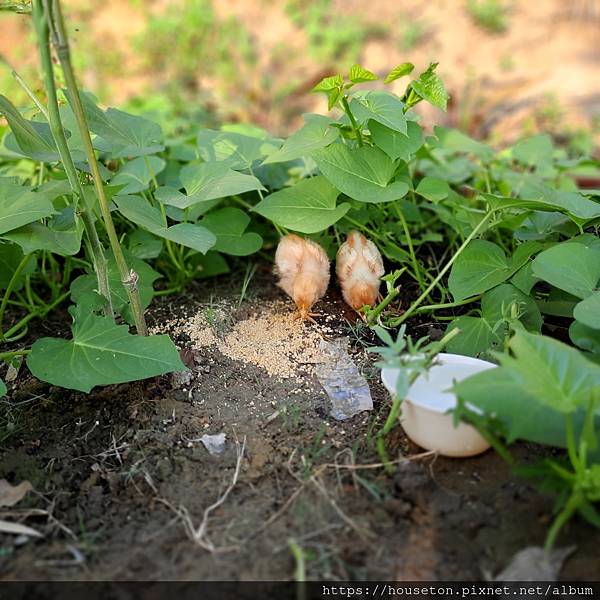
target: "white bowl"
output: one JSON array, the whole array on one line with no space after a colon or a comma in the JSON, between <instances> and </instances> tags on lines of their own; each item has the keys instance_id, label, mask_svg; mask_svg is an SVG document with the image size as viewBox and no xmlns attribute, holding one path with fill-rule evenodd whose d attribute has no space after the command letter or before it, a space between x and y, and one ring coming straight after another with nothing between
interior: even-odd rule
<instances>
[{"instance_id":1,"label":"white bowl","mask_svg":"<svg viewBox=\"0 0 600 600\"><path fill-rule=\"evenodd\" d=\"M456 395L449 390L454 384L476 373L496 367L494 364L470 357L440 352L435 363L427 373L419 376L409 389L406 397L402 403L400 422L407 436L414 442L425 449L438 451L441 455L453 457L464 457L477 455L488 449L490 445L473 426L461 422L455 428L452 415L447 412L456 407L457 401ZM383 368L382 373L382 382L393 397L395 395L396 383L398 376L398 369Z\"/></svg>"}]
</instances>

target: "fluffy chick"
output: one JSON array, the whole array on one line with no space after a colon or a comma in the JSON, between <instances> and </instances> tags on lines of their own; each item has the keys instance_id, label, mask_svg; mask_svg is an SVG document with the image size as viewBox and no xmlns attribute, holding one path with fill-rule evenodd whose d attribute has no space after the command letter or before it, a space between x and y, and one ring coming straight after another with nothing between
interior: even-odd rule
<instances>
[{"instance_id":1,"label":"fluffy chick","mask_svg":"<svg viewBox=\"0 0 600 600\"><path fill-rule=\"evenodd\" d=\"M321 245L293 234L289 234L283 237L280 241L275 254L275 271L279 278L278 284L295 302L299 310L299 316L303 319L313 320L310 310L315 303L323 297L329 284L330 274L329 260Z\"/></svg>"},{"instance_id":2,"label":"fluffy chick","mask_svg":"<svg viewBox=\"0 0 600 600\"><path fill-rule=\"evenodd\" d=\"M365 305L373 306L376 302L379 295L380 279L385 272L381 255L374 243L357 231L351 231L346 240L339 248L336 258L336 272L346 303L357 311Z\"/></svg>"}]
</instances>

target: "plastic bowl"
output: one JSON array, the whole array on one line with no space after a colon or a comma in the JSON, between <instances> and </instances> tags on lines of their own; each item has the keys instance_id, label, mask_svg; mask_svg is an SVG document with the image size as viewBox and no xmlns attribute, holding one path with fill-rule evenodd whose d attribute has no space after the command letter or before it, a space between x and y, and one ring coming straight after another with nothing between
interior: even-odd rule
<instances>
[{"instance_id":1,"label":"plastic bowl","mask_svg":"<svg viewBox=\"0 0 600 600\"><path fill-rule=\"evenodd\" d=\"M447 412L456 407L457 399L454 393L448 391L454 384L476 373L496 367L494 364L470 357L452 354L440 353L435 364L424 374L419 376L409 389L403 402L400 421L405 432L411 440L426 450L438 451L442 455L452 457L465 457L477 455L488 449L490 445L473 426L461 422L455 428L452 415ZM382 369L382 382L393 397L395 393L398 369Z\"/></svg>"}]
</instances>

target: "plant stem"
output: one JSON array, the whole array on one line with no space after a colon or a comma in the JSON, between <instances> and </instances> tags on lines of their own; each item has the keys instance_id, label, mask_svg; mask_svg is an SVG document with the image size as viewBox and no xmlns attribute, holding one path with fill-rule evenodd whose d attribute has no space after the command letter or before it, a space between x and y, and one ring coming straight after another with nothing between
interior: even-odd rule
<instances>
[{"instance_id":1,"label":"plant stem","mask_svg":"<svg viewBox=\"0 0 600 600\"><path fill-rule=\"evenodd\" d=\"M8 284L4 295L0 304L0 340L4 339L8 336L3 335L2 326L3 320L6 307L11 294L21 274L28 264L31 254L28 254L24 256L15 270Z\"/></svg>"},{"instance_id":2,"label":"plant stem","mask_svg":"<svg viewBox=\"0 0 600 600\"><path fill-rule=\"evenodd\" d=\"M57 306L70 296L70 291L67 291L54 300L52 303L39 310L30 313L5 333L3 338L9 341L14 341L14 338L10 339L18 330L25 326L28 322L37 317L43 317L50 312Z\"/></svg>"},{"instance_id":3,"label":"plant stem","mask_svg":"<svg viewBox=\"0 0 600 600\"><path fill-rule=\"evenodd\" d=\"M457 307L469 304L478 300L482 297L478 295L459 301L430 305L423 306L415 310L416 313L431 312L444 309Z\"/></svg>"},{"instance_id":4,"label":"plant stem","mask_svg":"<svg viewBox=\"0 0 600 600\"><path fill-rule=\"evenodd\" d=\"M548 553L552 550L559 532L566 523L572 516L577 509L581 500L580 491L574 491L568 500L565 506L554 521L548 532L544 547L545 552Z\"/></svg>"},{"instance_id":5,"label":"plant stem","mask_svg":"<svg viewBox=\"0 0 600 600\"><path fill-rule=\"evenodd\" d=\"M421 273L421 269L416 256L409 228L406 220L400 208L397 203L393 203L394 208L401 223L406 237L412 264L419 285L419 289L423 292L424 284Z\"/></svg>"},{"instance_id":6,"label":"plant stem","mask_svg":"<svg viewBox=\"0 0 600 600\"><path fill-rule=\"evenodd\" d=\"M70 103L76 118L78 126L84 145L88 163L91 170L95 189L104 223L109 239L112 251L120 274L122 283L127 292L138 335L148 335L137 286L138 276L133 270L129 270L119 242L106 197L98 164L90 135L89 130L71 60L68 39L59 0L44 0L44 4L49 14L49 22L53 41L64 75Z\"/></svg>"},{"instance_id":7,"label":"plant stem","mask_svg":"<svg viewBox=\"0 0 600 600\"><path fill-rule=\"evenodd\" d=\"M397 319L391 322L391 326L395 327L401 324L408 319L428 296L432 289L436 286L452 265L464 250L471 240L475 238L475 237L494 211L490 210L486 214L460 246L456 252L446 264L427 288L413 303L407 310L406 312Z\"/></svg>"},{"instance_id":8,"label":"plant stem","mask_svg":"<svg viewBox=\"0 0 600 600\"><path fill-rule=\"evenodd\" d=\"M361 134L360 129L352 112L350 108L349 104L345 95L343 95L341 99L342 105L345 111L351 122L354 131L357 138L358 144L361 148L363 145L363 139Z\"/></svg>"},{"instance_id":9,"label":"plant stem","mask_svg":"<svg viewBox=\"0 0 600 600\"><path fill-rule=\"evenodd\" d=\"M41 63L48 101L48 109L47 118L68 180L76 199L77 212L81 214L89 243L89 247L94 269L96 273L98 285L98 291L107 301L107 314L114 320L108 276L107 261L91 213L86 207L82 188L66 139L59 112L52 60L50 52L49 37L48 13L42 5L41 0L33 0L33 18L37 36Z\"/></svg>"},{"instance_id":10,"label":"plant stem","mask_svg":"<svg viewBox=\"0 0 600 600\"><path fill-rule=\"evenodd\" d=\"M0 353L0 360L9 360L14 357L19 356L23 356L28 354L31 353L31 349L24 349L22 350L12 351Z\"/></svg>"},{"instance_id":11,"label":"plant stem","mask_svg":"<svg viewBox=\"0 0 600 600\"><path fill-rule=\"evenodd\" d=\"M383 311L399 294L400 290L399 286L394 287L378 305L368 313L367 324L370 325L376 320ZM405 266L403 270L407 270Z\"/></svg>"}]
</instances>

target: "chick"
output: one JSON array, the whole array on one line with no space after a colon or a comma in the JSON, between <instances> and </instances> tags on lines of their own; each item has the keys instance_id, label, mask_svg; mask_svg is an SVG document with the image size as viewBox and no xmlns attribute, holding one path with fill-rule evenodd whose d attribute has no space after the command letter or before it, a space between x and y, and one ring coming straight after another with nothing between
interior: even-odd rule
<instances>
[{"instance_id":1,"label":"chick","mask_svg":"<svg viewBox=\"0 0 600 600\"><path fill-rule=\"evenodd\" d=\"M279 278L278 284L295 302L299 310L299 317L305 320L312 320L313 313L310 312L313 305L324 296L330 279L330 267L327 255L321 246L316 243L293 234L288 234L281 239L276 251L275 260L275 271Z\"/></svg>"},{"instance_id":2,"label":"chick","mask_svg":"<svg viewBox=\"0 0 600 600\"><path fill-rule=\"evenodd\" d=\"M374 243L357 231L353 231L348 234L347 240L339 247L336 258L336 272L346 303L357 311L365 305L375 305L379 295L380 279L385 273L381 255Z\"/></svg>"}]
</instances>

